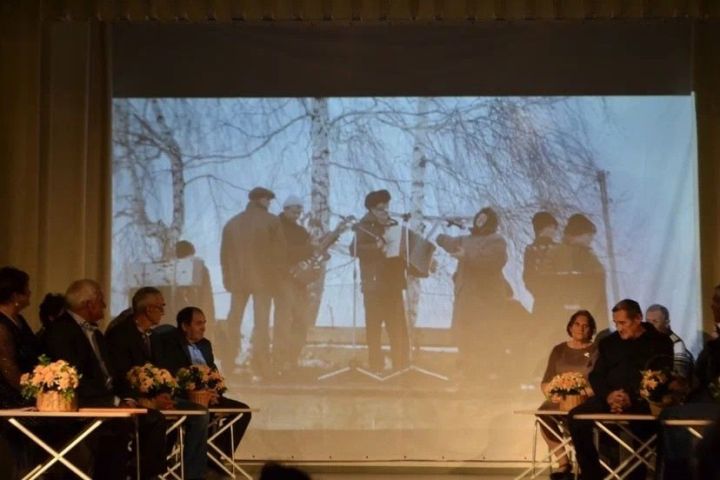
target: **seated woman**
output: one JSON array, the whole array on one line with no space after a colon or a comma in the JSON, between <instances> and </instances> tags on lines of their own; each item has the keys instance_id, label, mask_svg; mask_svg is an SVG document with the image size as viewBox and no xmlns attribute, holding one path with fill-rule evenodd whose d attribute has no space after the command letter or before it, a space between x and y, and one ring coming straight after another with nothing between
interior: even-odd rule
<instances>
[{"instance_id":1,"label":"seated woman","mask_svg":"<svg viewBox=\"0 0 720 480\"><path fill-rule=\"evenodd\" d=\"M0 408L18 408L28 404L21 395L20 380L21 375L32 370L37 363L40 350L38 341L20 312L29 305L30 300L29 277L27 273L12 267L2 267L0 271ZM0 449L4 461L0 461L0 478L15 478L19 470L28 465L31 447L22 436L7 426L0 424L0 437L3 442Z\"/></svg>"},{"instance_id":2,"label":"seated woman","mask_svg":"<svg viewBox=\"0 0 720 480\"><path fill-rule=\"evenodd\" d=\"M27 273L12 267L2 267L0 271L0 408L14 408L22 406L26 403L20 394L20 377L23 373L30 372L37 363L40 352L39 342L23 317L20 312L29 305L30 300L29 277Z\"/></svg>"},{"instance_id":3,"label":"seated woman","mask_svg":"<svg viewBox=\"0 0 720 480\"><path fill-rule=\"evenodd\" d=\"M558 405L552 402L549 391L549 384L553 377L561 373L574 372L580 373L587 379L597 357L597 345L591 341L596 331L596 321L590 312L586 310L579 310L570 317L566 330L571 339L557 345L552 349L541 385L541 389L548 399L540 406L540 410L558 410ZM556 455L559 467L557 471L551 474L551 479L557 480L567 478L572 478L570 466L567 455L563 452ZM542 434L551 451L561 444L556 437L545 428L541 428ZM592 396L592 391L588 385L586 392L588 396Z\"/></svg>"}]
</instances>

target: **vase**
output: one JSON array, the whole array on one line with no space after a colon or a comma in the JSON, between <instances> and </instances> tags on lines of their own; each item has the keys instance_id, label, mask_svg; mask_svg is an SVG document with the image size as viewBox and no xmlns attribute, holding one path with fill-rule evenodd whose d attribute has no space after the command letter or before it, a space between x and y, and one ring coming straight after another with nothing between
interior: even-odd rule
<instances>
[{"instance_id":1,"label":"vase","mask_svg":"<svg viewBox=\"0 0 720 480\"><path fill-rule=\"evenodd\" d=\"M586 401L588 397L586 395L576 394L567 394L561 396L558 404L560 410L566 412L571 410Z\"/></svg>"},{"instance_id":2,"label":"vase","mask_svg":"<svg viewBox=\"0 0 720 480\"><path fill-rule=\"evenodd\" d=\"M209 405L210 401L213 396L213 390L194 390L188 391L189 399L190 401L201 405L207 408Z\"/></svg>"},{"instance_id":3,"label":"vase","mask_svg":"<svg viewBox=\"0 0 720 480\"><path fill-rule=\"evenodd\" d=\"M74 394L67 396L57 391L46 391L44 392L39 392L36 398L36 404L38 411L45 412L68 412L77 411L78 408L76 398Z\"/></svg>"}]
</instances>

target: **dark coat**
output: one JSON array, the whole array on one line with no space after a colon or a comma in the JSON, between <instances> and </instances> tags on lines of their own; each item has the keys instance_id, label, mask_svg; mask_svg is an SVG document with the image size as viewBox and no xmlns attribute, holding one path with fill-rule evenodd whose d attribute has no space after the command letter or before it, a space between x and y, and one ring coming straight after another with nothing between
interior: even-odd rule
<instances>
[{"instance_id":1,"label":"dark coat","mask_svg":"<svg viewBox=\"0 0 720 480\"><path fill-rule=\"evenodd\" d=\"M2 373L6 363L12 363L20 374L30 372L38 362L38 358L41 352L41 347L38 340L22 316L17 317L19 325L0 313L0 326L4 327L0 340L7 343L0 346L0 408L12 408L21 406L27 403L22 397L15 381L9 382ZM12 358L1 358L5 355L10 355L8 351L12 351Z\"/></svg>"},{"instance_id":2,"label":"dark coat","mask_svg":"<svg viewBox=\"0 0 720 480\"><path fill-rule=\"evenodd\" d=\"M246 210L229 220L223 230L220 254L224 286L227 292L250 291L267 291L273 287L281 276L286 263L285 258L286 243L279 218L254 202L249 202Z\"/></svg>"},{"instance_id":3,"label":"dark coat","mask_svg":"<svg viewBox=\"0 0 720 480\"><path fill-rule=\"evenodd\" d=\"M144 365L146 363L152 363L152 357L147 355L144 346L142 334L138 329L133 317L131 316L115 325L107 331L107 341L110 358L110 368L113 376L116 382L116 390L123 398L128 397L132 397L133 393L127 380L127 374L132 367Z\"/></svg>"},{"instance_id":4,"label":"dark coat","mask_svg":"<svg viewBox=\"0 0 720 480\"><path fill-rule=\"evenodd\" d=\"M720 338L708 341L698 357L695 367L695 387L690 396L689 400L693 402L706 402L711 403L715 401L710 392L710 384L717 381L720 374Z\"/></svg>"},{"instance_id":5,"label":"dark coat","mask_svg":"<svg viewBox=\"0 0 720 480\"><path fill-rule=\"evenodd\" d=\"M634 405L639 399L638 393L641 377L641 371L651 367L650 362L663 358L667 358L670 367L672 366L673 346L669 336L659 333L651 324L644 322L645 331L639 338L623 340L616 331L602 339L598 345L598 359L589 376L590 383L596 396L604 400L612 391L623 389L630 397Z\"/></svg>"},{"instance_id":6,"label":"dark coat","mask_svg":"<svg viewBox=\"0 0 720 480\"><path fill-rule=\"evenodd\" d=\"M180 329L174 328L173 330L162 334L152 336L152 342L153 351L156 361L156 365L169 371L175 375L179 369L188 367L192 365L188 343L183 333ZM200 350L208 366L216 369L211 342L204 338L196 344Z\"/></svg>"},{"instance_id":7,"label":"dark coat","mask_svg":"<svg viewBox=\"0 0 720 480\"><path fill-rule=\"evenodd\" d=\"M83 330L69 313L64 313L47 327L44 337L44 351L54 360L63 359L75 367L82 376L77 391L78 400L81 406L112 406L115 392L107 387L107 377L104 373L90 343ZM100 353L107 368L110 369L109 355L107 345L103 335L99 330L96 337Z\"/></svg>"},{"instance_id":8,"label":"dark coat","mask_svg":"<svg viewBox=\"0 0 720 480\"><path fill-rule=\"evenodd\" d=\"M379 292L398 289L403 290L406 286L404 261L399 257L387 258L381 248L377 246L378 239L383 238L386 227L379 223L373 214L367 213L358 223L354 229L356 234L355 240L350 249L352 255L359 257L362 288L363 292Z\"/></svg>"},{"instance_id":9,"label":"dark coat","mask_svg":"<svg viewBox=\"0 0 720 480\"><path fill-rule=\"evenodd\" d=\"M557 279L553 286L559 293L559 304L563 304L567 318L578 309L587 309L594 315L598 329L608 328L609 323L607 303L606 276L605 268L591 248L585 246L563 243L551 251L551 261L557 269Z\"/></svg>"},{"instance_id":10,"label":"dark coat","mask_svg":"<svg viewBox=\"0 0 720 480\"><path fill-rule=\"evenodd\" d=\"M281 222L282 228L287 244L286 260L288 269L294 266L303 260L310 258L313 253L313 248L308 231L304 227L289 219L283 213L277 216Z\"/></svg>"},{"instance_id":11,"label":"dark coat","mask_svg":"<svg viewBox=\"0 0 720 480\"><path fill-rule=\"evenodd\" d=\"M555 251L559 248L559 244L551 239L544 237L539 237L531 244L527 246L524 255L523 281L527 289L533 296L533 314L542 321L556 321L564 319L568 316L563 303L562 296L563 290L558 287L558 268L555 263Z\"/></svg>"}]
</instances>

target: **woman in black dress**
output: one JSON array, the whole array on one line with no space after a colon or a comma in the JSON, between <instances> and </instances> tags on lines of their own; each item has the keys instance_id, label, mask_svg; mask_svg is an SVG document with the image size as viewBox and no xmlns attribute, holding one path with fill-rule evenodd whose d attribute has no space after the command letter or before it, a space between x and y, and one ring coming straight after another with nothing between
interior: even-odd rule
<instances>
[{"instance_id":1,"label":"woman in black dress","mask_svg":"<svg viewBox=\"0 0 720 480\"><path fill-rule=\"evenodd\" d=\"M2 267L0 271L0 408L17 408L27 404L20 394L20 377L23 373L30 372L38 362L38 357L40 353L39 342L20 312L29 305L30 301L29 277L27 273L13 267Z\"/></svg>"}]
</instances>

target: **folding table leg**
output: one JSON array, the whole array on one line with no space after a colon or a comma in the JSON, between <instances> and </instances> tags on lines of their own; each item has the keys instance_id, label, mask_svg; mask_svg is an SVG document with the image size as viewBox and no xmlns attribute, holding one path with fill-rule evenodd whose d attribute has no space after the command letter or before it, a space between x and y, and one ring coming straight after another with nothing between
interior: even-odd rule
<instances>
[{"instance_id":1,"label":"folding table leg","mask_svg":"<svg viewBox=\"0 0 720 480\"><path fill-rule=\"evenodd\" d=\"M37 478L54 464L59 461L79 477L85 480L93 480L64 457L66 454L86 438L104 422L100 419L95 420L82 431L59 452L55 450L14 418L9 418L8 422L14 426L50 454L53 458L41 465L40 468L36 468L23 478L23 480L33 480Z\"/></svg>"}]
</instances>

